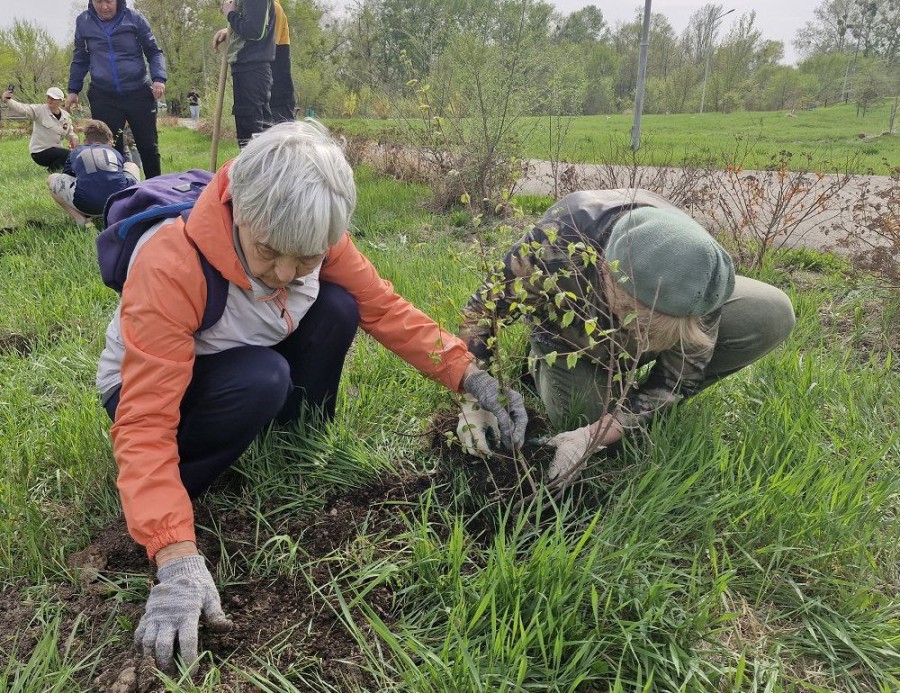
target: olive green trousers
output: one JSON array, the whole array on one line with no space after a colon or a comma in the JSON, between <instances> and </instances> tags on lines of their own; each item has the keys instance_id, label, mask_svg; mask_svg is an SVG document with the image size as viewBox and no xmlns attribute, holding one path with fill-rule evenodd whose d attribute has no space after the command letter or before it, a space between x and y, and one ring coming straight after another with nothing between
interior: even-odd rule
<instances>
[{"instance_id":1,"label":"olive green trousers","mask_svg":"<svg viewBox=\"0 0 900 693\"><path fill-rule=\"evenodd\" d=\"M718 335L711 360L706 368L700 390L755 362L784 341L794 327L795 319L793 308L787 295L775 286L737 275L733 294L722 307ZM531 341L531 372L540 398L553 425L558 428L571 429L597 420L615 403L611 401L608 368L587 359L580 359L569 369L563 357L548 365L544 357L549 348L535 341ZM642 366L655 360L656 354L645 354L637 365Z\"/></svg>"}]
</instances>

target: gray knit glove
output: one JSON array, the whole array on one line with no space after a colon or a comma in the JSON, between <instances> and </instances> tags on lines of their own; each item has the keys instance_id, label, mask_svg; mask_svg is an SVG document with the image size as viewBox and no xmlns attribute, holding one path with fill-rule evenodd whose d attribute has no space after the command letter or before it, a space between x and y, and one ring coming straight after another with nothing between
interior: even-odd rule
<instances>
[{"instance_id":1,"label":"gray knit glove","mask_svg":"<svg viewBox=\"0 0 900 693\"><path fill-rule=\"evenodd\" d=\"M463 389L476 400L479 407L487 413L495 417L500 441L507 449L520 448L524 442L527 418L522 395L511 389L501 396L498 381L486 371L475 370L463 380ZM485 439L484 432L480 428L488 422L468 416L465 422L466 426L474 426L478 428L477 432L472 431L476 438ZM468 411L464 405L463 411L460 415L460 424L458 434ZM480 445L474 445L481 452L490 452L482 449ZM492 429L493 421L489 421Z\"/></svg>"},{"instance_id":2,"label":"gray knit glove","mask_svg":"<svg viewBox=\"0 0 900 693\"><path fill-rule=\"evenodd\" d=\"M152 588L142 617L135 633L135 643L142 646L146 655L154 655L160 669L171 670L175 640L177 636L181 658L187 666L193 665L198 657L198 624L202 612L208 626L219 633L229 630L233 625L222 610L219 593L201 555L192 555L171 560L156 571L159 583Z\"/></svg>"}]
</instances>

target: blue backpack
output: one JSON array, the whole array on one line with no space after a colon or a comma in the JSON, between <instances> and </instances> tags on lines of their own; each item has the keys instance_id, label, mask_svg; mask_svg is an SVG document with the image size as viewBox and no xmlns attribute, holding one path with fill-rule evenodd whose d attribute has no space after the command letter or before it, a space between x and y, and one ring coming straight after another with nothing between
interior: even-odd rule
<instances>
[{"instance_id":1,"label":"blue backpack","mask_svg":"<svg viewBox=\"0 0 900 693\"><path fill-rule=\"evenodd\" d=\"M152 178L117 192L108 198L103 214L105 227L96 240L98 262L103 283L120 293L124 285L131 257L141 236L154 225L164 219L181 217L186 220L197 199L212 177L209 171L193 169L186 172L169 174ZM205 330L217 323L224 311L228 292L228 282L197 248L207 287L207 299L199 330Z\"/></svg>"}]
</instances>

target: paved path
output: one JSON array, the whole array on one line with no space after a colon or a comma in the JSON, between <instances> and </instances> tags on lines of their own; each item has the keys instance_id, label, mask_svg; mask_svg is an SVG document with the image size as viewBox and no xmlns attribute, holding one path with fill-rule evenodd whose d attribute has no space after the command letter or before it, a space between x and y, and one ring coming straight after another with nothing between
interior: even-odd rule
<instances>
[{"instance_id":1,"label":"paved path","mask_svg":"<svg viewBox=\"0 0 900 693\"><path fill-rule=\"evenodd\" d=\"M701 190L711 197L693 207L692 213L711 228L723 225L726 215L740 216L741 210L756 207L760 214L757 223L763 225L771 218L775 207L783 197L777 174L771 172L745 171L735 175L723 171L697 172L672 168L609 166L593 164L561 164L562 180L568 179L571 189L645 187L680 201L685 208L692 207L690 198L692 191ZM848 251L835 245L849 231L864 242L879 245L885 244L885 240L867 229L866 225L887 192L893 188L894 196L900 196L900 184L885 176L853 176L823 205L817 207L816 202L820 195L833 191L840 183L838 175L826 175L820 178L812 174L808 179L809 192L803 194L803 204L788 210L797 220L788 237L775 237L774 245L800 246L823 250ZM554 191L552 166L548 161L529 160L526 176L521 180L517 192L552 196ZM749 190L765 191L766 204L743 203ZM713 214L704 213L712 209Z\"/></svg>"},{"instance_id":2,"label":"paved path","mask_svg":"<svg viewBox=\"0 0 900 693\"><path fill-rule=\"evenodd\" d=\"M695 171L673 168L611 166L595 164L561 164L563 190L628 187L645 187L676 200L710 228L723 227L725 216L740 217L742 210L755 207L759 214L756 224L764 226L771 217L783 190L772 172L745 171L735 175L720 171ZM868 219L882 199L882 195L893 186L895 195L900 196L900 185L885 176L854 176L818 211L809 211L820 194L828 194L839 182L837 176L827 175L818 180L814 175L809 181L811 190L803 195L803 209L798 205L788 211L798 218L788 235L774 238L774 246L799 246L822 250L848 251L835 244L849 232L864 242L879 246L886 241L865 228ZM552 165L546 161L529 159L526 174L515 191L521 193L553 196L554 190ZM751 180L760 182L759 190L766 190L768 205L742 204L741 200L754 186ZM702 190L708 198L703 203L693 204L691 198L697 190ZM197 127L191 118L178 118L178 125L193 129Z\"/></svg>"}]
</instances>

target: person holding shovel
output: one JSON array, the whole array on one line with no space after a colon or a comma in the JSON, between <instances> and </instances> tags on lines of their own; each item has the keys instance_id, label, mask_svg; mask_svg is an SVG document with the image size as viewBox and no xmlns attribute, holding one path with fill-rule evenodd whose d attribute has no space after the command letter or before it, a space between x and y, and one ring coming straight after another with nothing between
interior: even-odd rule
<instances>
[{"instance_id":1,"label":"person holding shovel","mask_svg":"<svg viewBox=\"0 0 900 693\"><path fill-rule=\"evenodd\" d=\"M547 442L557 449L547 475L553 486L564 486L576 479L591 453L618 442L625 433L645 427L656 415L759 359L786 339L796 322L790 300L780 289L734 273L731 257L700 224L663 197L640 189L578 191L559 200L505 256L502 274L489 277L467 304L460 335L485 368L491 359L497 326L523 318L530 324L530 372L552 425L563 430ZM467 452L487 456L491 449L482 431L491 414L467 402L460 413L458 434ZM649 364L649 371L641 382L634 378L638 368Z\"/></svg>"},{"instance_id":2,"label":"person holding shovel","mask_svg":"<svg viewBox=\"0 0 900 693\"><path fill-rule=\"evenodd\" d=\"M269 105L273 81L272 64L276 57L275 40L275 12L272 0L223 0L221 10L230 26L215 33L213 44L217 52L220 45L228 40L227 59L231 69L233 90L233 108L238 146L244 147L252 136L264 130L273 121Z\"/></svg>"},{"instance_id":3,"label":"person holding shovel","mask_svg":"<svg viewBox=\"0 0 900 693\"><path fill-rule=\"evenodd\" d=\"M130 534L156 563L158 584L153 587L134 637L163 669L171 666L176 636L184 662L191 664L197 657L198 622L202 615L213 630L230 628L212 577L197 548L192 504L271 421L297 422L303 406L332 418L345 357L359 327L423 373L456 392L465 392L494 415L501 443L513 449L524 442L526 415L521 394L501 389L496 379L476 366L465 345L400 296L356 247L347 231L357 198L352 172L340 147L320 124L310 121L277 124L251 140L233 161L223 166L200 195L187 221L166 220L146 231L133 255L118 310L109 326L96 378L103 404L114 423L111 430L121 501ZM199 254L228 282L225 309L215 325L199 331L209 286Z\"/></svg>"}]
</instances>

